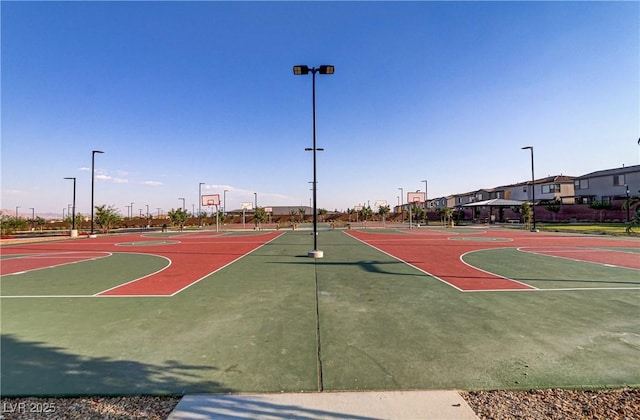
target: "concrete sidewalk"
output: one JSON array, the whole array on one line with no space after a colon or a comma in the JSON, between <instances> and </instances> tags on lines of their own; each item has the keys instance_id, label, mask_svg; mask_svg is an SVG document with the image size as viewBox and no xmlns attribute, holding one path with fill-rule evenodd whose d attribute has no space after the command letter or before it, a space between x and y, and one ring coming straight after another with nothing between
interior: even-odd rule
<instances>
[{"instance_id":1,"label":"concrete sidewalk","mask_svg":"<svg viewBox=\"0 0 640 420\"><path fill-rule=\"evenodd\" d=\"M377 392L342 392L267 394L202 395L188 395L183 397L169 417L170 420L205 419L349 419L362 420L385 419L436 419L440 420L455 419L479 419L457 391L393 391Z\"/></svg>"}]
</instances>

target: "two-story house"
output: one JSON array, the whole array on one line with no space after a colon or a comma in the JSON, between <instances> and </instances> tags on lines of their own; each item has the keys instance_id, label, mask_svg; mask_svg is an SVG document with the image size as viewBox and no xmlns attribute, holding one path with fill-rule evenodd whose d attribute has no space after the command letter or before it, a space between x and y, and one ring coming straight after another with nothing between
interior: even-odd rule
<instances>
[{"instance_id":1,"label":"two-story house","mask_svg":"<svg viewBox=\"0 0 640 420\"><path fill-rule=\"evenodd\" d=\"M640 189L640 164L631 166L598 171L579 176L574 179L575 203L580 204L588 204L594 201L611 201L625 198L628 190L631 196L637 195Z\"/></svg>"}]
</instances>

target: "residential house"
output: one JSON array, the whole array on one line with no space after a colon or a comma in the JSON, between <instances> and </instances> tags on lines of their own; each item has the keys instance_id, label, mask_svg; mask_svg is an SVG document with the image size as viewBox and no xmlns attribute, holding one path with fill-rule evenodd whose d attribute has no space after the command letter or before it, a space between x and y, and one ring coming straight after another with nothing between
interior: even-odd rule
<instances>
[{"instance_id":1,"label":"residential house","mask_svg":"<svg viewBox=\"0 0 640 420\"><path fill-rule=\"evenodd\" d=\"M574 202L577 204L588 204L594 201L606 201L610 202L626 198L627 190L631 196L637 195L640 191L640 165L634 165L632 166L603 170L590 173L574 178Z\"/></svg>"}]
</instances>

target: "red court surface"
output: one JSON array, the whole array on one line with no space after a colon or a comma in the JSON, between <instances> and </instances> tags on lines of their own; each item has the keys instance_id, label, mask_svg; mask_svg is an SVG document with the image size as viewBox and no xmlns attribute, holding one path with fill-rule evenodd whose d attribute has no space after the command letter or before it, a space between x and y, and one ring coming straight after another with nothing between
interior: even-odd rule
<instances>
[{"instance_id":1,"label":"red court surface","mask_svg":"<svg viewBox=\"0 0 640 420\"><path fill-rule=\"evenodd\" d=\"M175 235L167 238L147 237L139 234L82 239L32 244L2 248L2 255L20 255L19 257L5 258L0 266L0 275L39 269L65 264L75 257L77 261L93 259L119 252L155 255L167 258L171 262L166 268L150 275L98 293L97 296L172 296L176 294L214 272L226 266L280 236L281 232L262 233L253 235L227 236L204 232L199 234Z\"/></svg>"},{"instance_id":2,"label":"red court surface","mask_svg":"<svg viewBox=\"0 0 640 420\"><path fill-rule=\"evenodd\" d=\"M565 236L535 232L479 230L475 232L460 233L431 230L416 230L409 233L398 234L378 233L362 231L348 231L349 235L393 257L405 262L461 291L536 290L532 286L478 269L463 262L462 256L467 253L480 250L504 248L516 248L522 251L575 260L640 270L640 253L597 249L601 247L612 248L637 248L640 242L621 238L578 236Z\"/></svg>"}]
</instances>

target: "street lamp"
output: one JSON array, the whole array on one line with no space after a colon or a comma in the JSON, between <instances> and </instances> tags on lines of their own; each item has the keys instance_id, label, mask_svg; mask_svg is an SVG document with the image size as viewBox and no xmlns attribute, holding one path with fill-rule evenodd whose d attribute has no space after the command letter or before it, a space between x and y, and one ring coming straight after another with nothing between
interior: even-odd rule
<instances>
[{"instance_id":1,"label":"street lamp","mask_svg":"<svg viewBox=\"0 0 640 420\"><path fill-rule=\"evenodd\" d=\"M317 249L317 169L316 152L324 150L316 147L316 111L315 88L315 79L316 73L325 74L329 75L334 74L335 67L331 65L320 65L318 68L314 67L309 68L307 65L297 65L292 67L294 75L307 75L310 71L312 75L312 103L313 137L313 148L305 148L305 151L313 151L313 234L314 240L313 251L308 253L308 257L319 258L323 258L323 252Z\"/></svg>"},{"instance_id":2,"label":"street lamp","mask_svg":"<svg viewBox=\"0 0 640 420\"><path fill-rule=\"evenodd\" d=\"M131 202L130 209L130 219L133 219L134 216L132 215L134 214L133 211L134 205L133 207L134 202Z\"/></svg>"},{"instance_id":3,"label":"street lamp","mask_svg":"<svg viewBox=\"0 0 640 420\"><path fill-rule=\"evenodd\" d=\"M199 205L199 210L198 214L199 226L200 228L202 226L201 211L202 194L201 189L202 185L205 185L205 183L201 182L199 184L199 195L198 199Z\"/></svg>"},{"instance_id":4,"label":"street lamp","mask_svg":"<svg viewBox=\"0 0 640 420\"><path fill-rule=\"evenodd\" d=\"M424 205L425 215L425 222L429 221L428 220L427 215L428 208L427 199L427 190L428 182L429 181L425 180L420 181L425 183L425 201Z\"/></svg>"},{"instance_id":5,"label":"street lamp","mask_svg":"<svg viewBox=\"0 0 640 420\"><path fill-rule=\"evenodd\" d=\"M531 163L532 185L531 187L532 195L532 216L533 224L532 231L536 231L536 226L535 203L535 187L534 164L534 157L533 146L528 146L520 148L523 150L530 149Z\"/></svg>"},{"instance_id":6,"label":"street lamp","mask_svg":"<svg viewBox=\"0 0 640 420\"><path fill-rule=\"evenodd\" d=\"M72 180L73 180L73 194L72 215L72 227L71 236L77 236L77 233L75 225L75 218L76 196L76 178L74 177L66 177L63 179Z\"/></svg>"},{"instance_id":7,"label":"street lamp","mask_svg":"<svg viewBox=\"0 0 640 420\"><path fill-rule=\"evenodd\" d=\"M401 223L402 222L404 221L403 214L403 203L404 195L403 188L397 188L401 191L400 198L401 196L400 201L401 219Z\"/></svg>"},{"instance_id":8,"label":"street lamp","mask_svg":"<svg viewBox=\"0 0 640 420\"><path fill-rule=\"evenodd\" d=\"M258 225L257 214L258 205L257 202L257 192L254 192L254 223L257 230Z\"/></svg>"},{"instance_id":9,"label":"street lamp","mask_svg":"<svg viewBox=\"0 0 640 420\"><path fill-rule=\"evenodd\" d=\"M626 212L627 212L626 216L627 220L627 224L631 223L630 222L630 193L628 184L625 184L626 194Z\"/></svg>"},{"instance_id":10,"label":"street lamp","mask_svg":"<svg viewBox=\"0 0 640 420\"><path fill-rule=\"evenodd\" d=\"M226 193L230 190L224 190L223 193L223 213L226 217Z\"/></svg>"},{"instance_id":11,"label":"street lamp","mask_svg":"<svg viewBox=\"0 0 640 420\"><path fill-rule=\"evenodd\" d=\"M95 154L97 153L101 154L105 152L97 150L96 150L92 150L92 159L91 194L91 221L90 236L94 235L94 188L95 168L94 170L95 164Z\"/></svg>"}]
</instances>

